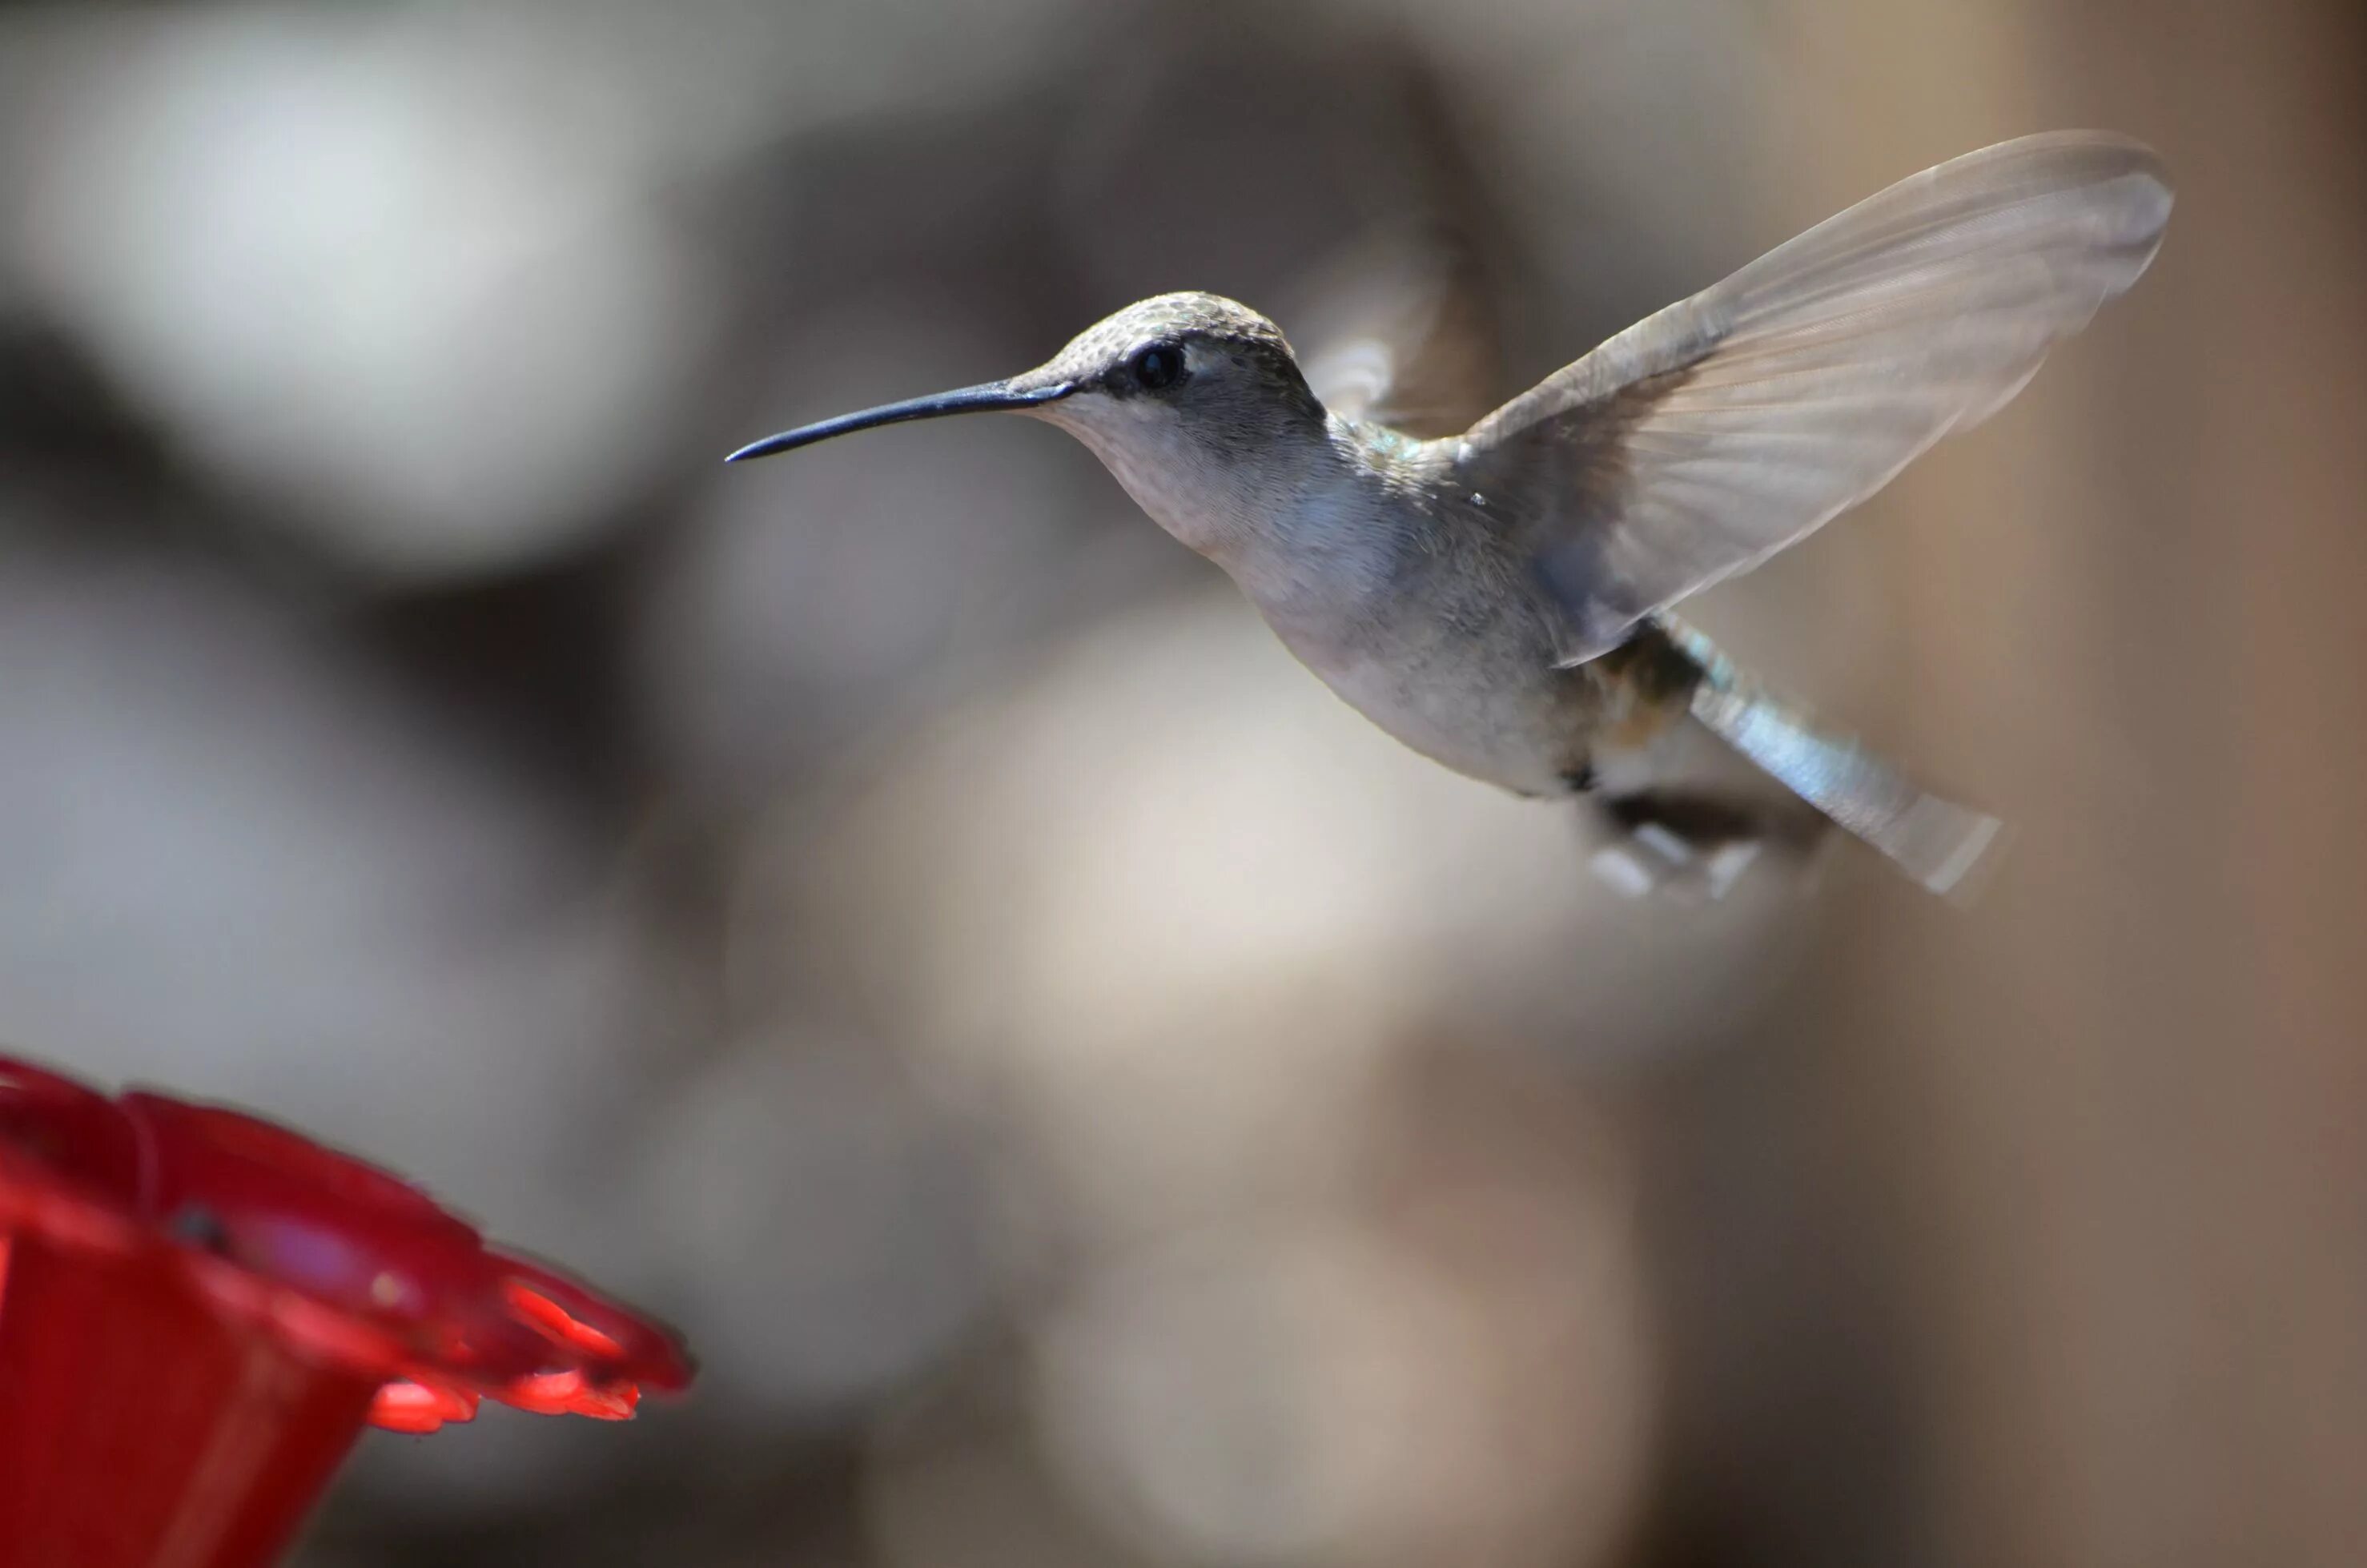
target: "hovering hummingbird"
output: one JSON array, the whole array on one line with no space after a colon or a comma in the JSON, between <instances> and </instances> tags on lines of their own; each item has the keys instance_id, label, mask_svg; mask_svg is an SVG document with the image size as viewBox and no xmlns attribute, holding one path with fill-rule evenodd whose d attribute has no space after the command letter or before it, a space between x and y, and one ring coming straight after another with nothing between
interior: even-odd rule
<instances>
[{"instance_id":1,"label":"hovering hummingbird","mask_svg":"<svg viewBox=\"0 0 2367 1568\"><path fill-rule=\"evenodd\" d=\"M1921 790L1902 771L1749 675L1670 608L1697 591L1751 568L1878 490L1931 445L1992 415L2028 383L2047 350L2137 279L2158 249L2173 199L2157 157L2142 144L2107 133L2063 132L2004 142L1915 175L1779 247L1713 287L1650 316L1457 434L1421 438L1396 426L1390 366L1369 357L1330 375L1329 407L1274 322L1238 302L1196 291L1146 299L1092 326L1037 369L998 381L844 415L752 443L729 460L760 458L876 426L969 412L1014 411L1059 426L1089 446L1153 521L1229 574L1291 652L1339 695L1399 741L1450 767L1529 797L1585 796L1614 835L1604 873L1639 892L1690 866L1720 892L1764 845L1801 842L1800 822L1839 824L1935 892L1955 890L1999 834L1999 821ZM1784 810L1684 782L1673 759L1705 733L1784 787Z\"/></svg>"}]
</instances>

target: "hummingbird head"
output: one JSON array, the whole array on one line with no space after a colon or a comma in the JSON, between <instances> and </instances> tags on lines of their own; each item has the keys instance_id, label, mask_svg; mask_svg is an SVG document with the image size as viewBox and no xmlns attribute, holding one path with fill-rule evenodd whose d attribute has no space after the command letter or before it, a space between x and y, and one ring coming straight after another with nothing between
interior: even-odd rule
<instances>
[{"instance_id":1,"label":"hummingbird head","mask_svg":"<svg viewBox=\"0 0 2367 1568\"><path fill-rule=\"evenodd\" d=\"M997 411L1026 414L1063 427L1092 449L1154 520L1192 548L1213 554L1272 508L1292 455L1322 447L1327 419L1280 330L1269 319L1232 301L1207 293L1184 292L1152 297L1119 311L1079 335L1042 366L1004 380L848 415L768 437L730 455L731 462L764 457L874 426L963 413Z\"/></svg>"}]
</instances>

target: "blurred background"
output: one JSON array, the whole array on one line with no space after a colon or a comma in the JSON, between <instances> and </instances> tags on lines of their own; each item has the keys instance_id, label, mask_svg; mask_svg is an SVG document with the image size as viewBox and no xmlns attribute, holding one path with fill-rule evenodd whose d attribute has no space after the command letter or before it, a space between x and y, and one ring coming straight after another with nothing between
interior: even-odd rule
<instances>
[{"instance_id":1,"label":"blurred background","mask_svg":"<svg viewBox=\"0 0 2367 1568\"><path fill-rule=\"evenodd\" d=\"M621 1429L495 1413L425 1441L373 1436L306 1551L313 1568L534 1562L890 1567L2348 1563L2367 1547L2367 698L2360 683L2367 480L2367 28L2353 1L1227 0L685 0L0 6L0 1040L78 1070L246 1102L413 1173L508 1240L563 1260L679 1323L706 1363L697 1394ZM1576 827L1401 753L1297 669L1215 573L1147 524L1082 448L1026 421L956 421L727 472L721 453L787 424L1031 366L1102 312L1154 290L1206 287L1308 322L1327 256L1413 210L1445 215L1478 243L1506 393L1894 178L2003 137L2067 125L2124 129L2163 149L2181 192L2159 264L1993 424L1931 454L1865 509L1699 608L1749 657L2021 835L1969 914L1845 851L1808 898L1755 881L1712 907L1625 903L1588 878Z\"/></svg>"}]
</instances>

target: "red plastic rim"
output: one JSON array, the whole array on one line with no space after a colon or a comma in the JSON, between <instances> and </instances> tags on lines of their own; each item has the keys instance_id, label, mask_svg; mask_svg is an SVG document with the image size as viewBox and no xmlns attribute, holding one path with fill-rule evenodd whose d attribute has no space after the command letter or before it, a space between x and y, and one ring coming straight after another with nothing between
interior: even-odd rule
<instances>
[{"instance_id":1,"label":"red plastic rim","mask_svg":"<svg viewBox=\"0 0 2367 1568\"><path fill-rule=\"evenodd\" d=\"M164 1266L226 1321L245 1325L305 1359L379 1383L368 1419L384 1428L418 1433L472 1416L482 1398L540 1413L620 1419L632 1415L643 1388L675 1392L690 1382L692 1364L671 1332L551 1268L487 1246L478 1230L402 1179L252 1115L139 1091L111 1099L68 1077L0 1056L0 1268L12 1233L69 1255Z\"/></svg>"}]
</instances>

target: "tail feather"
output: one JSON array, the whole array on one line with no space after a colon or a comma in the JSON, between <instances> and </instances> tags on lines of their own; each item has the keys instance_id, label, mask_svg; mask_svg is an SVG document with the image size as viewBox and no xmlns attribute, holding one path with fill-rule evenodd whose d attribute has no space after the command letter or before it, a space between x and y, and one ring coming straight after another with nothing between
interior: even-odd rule
<instances>
[{"instance_id":1,"label":"tail feather","mask_svg":"<svg viewBox=\"0 0 2367 1568\"><path fill-rule=\"evenodd\" d=\"M1975 870L1990 862L2006 834L1999 819L1928 793L1898 769L1852 737L1823 727L1807 710L1777 693L1742 670L1703 633L1664 613L1655 618L1659 629L1701 673L1689 699L1693 719L1851 835L1872 846L1931 892L1961 898L1971 892Z\"/></svg>"}]
</instances>

